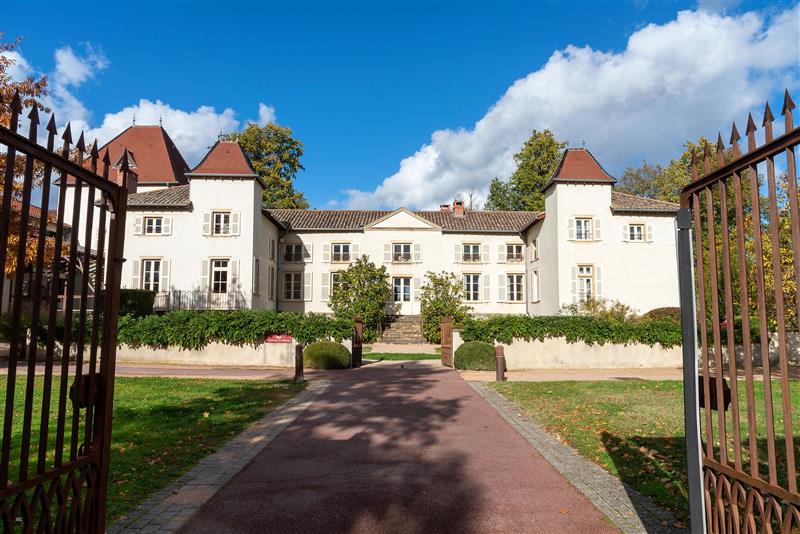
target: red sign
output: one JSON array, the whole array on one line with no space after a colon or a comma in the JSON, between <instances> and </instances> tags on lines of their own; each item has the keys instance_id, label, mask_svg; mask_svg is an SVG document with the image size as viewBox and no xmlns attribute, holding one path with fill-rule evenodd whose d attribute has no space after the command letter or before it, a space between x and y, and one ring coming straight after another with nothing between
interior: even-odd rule
<instances>
[{"instance_id":1,"label":"red sign","mask_svg":"<svg viewBox=\"0 0 800 534\"><path fill-rule=\"evenodd\" d=\"M268 343L292 343L292 336L287 334L272 334L267 336L265 341Z\"/></svg>"}]
</instances>

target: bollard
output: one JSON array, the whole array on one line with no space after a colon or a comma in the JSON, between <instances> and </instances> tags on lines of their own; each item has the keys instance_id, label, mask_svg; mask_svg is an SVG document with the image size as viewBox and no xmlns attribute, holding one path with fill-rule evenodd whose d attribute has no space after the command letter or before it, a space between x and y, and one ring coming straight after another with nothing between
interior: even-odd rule
<instances>
[{"instance_id":1,"label":"bollard","mask_svg":"<svg viewBox=\"0 0 800 534\"><path fill-rule=\"evenodd\" d=\"M300 383L304 382L304 375L303 348L301 344L296 344L295 349L295 370L294 383Z\"/></svg>"},{"instance_id":2,"label":"bollard","mask_svg":"<svg viewBox=\"0 0 800 534\"><path fill-rule=\"evenodd\" d=\"M506 381L505 370L506 370L504 352L504 347L501 345L496 345L496 381L501 382Z\"/></svg>"}]
</instances>

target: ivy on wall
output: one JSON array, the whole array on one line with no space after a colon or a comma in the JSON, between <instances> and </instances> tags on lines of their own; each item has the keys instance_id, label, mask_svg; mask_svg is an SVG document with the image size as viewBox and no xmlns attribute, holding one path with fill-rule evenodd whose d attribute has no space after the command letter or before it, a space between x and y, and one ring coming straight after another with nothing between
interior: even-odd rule
<instances>
[{"instance_id":1,"label":"ivy on wall","mask_svg":"<svg viewBox=\"0 0 800 534\"><path fill-rule=\"evenodd\" d=\"M258 345L269 334L288 334L304 345L315 341L331 339L338 341L351 337L353 324L350 320L334 318L319 314L307 314L258 310L239 310L234 312L211 311L202 312L186 311L174 311L161 315L149 315L144 317L120 316L118 328L118 343L135 347L144 346L155 348L178 347L184 349L201 349L213 341L231 345Z\"/></svg>"},{"instance_id":2,"label":"ivy on wall","mask_svg":"<svg viewBox=\"0 0 800 534\"><path fill-rule=\"evenodd\" d=\"M490 343L511 343L514 337L528 341L564 337L569 343L582 342L589 344L621 344L640 343L652 346L658 343L666 348L681 345L681 323L669 318L623 322L587 316L542 316L504 315L483 319L468 318L462 322L461 338L465 341L482 341Z\"/></svg>"}]
</instances>

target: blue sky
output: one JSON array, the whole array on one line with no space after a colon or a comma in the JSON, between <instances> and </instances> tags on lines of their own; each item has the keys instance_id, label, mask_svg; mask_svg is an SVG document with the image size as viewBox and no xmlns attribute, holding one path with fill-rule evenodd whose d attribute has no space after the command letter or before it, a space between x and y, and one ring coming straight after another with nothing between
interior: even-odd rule
<instances>
[{"instance_id":1,"label":"blue sky","mask_svg":"<svg viewBox=\"0 0 800 534\"><path fill-rule=\"evenodd\" d=\"M514 166L511 157L532 128L549 127L576 146L585 142L612 174L619 176L627 164L669 160L685 139L726 129L771 98L775 109L784 86L797 90L800 22L796 3L680 2L517 2L243 3L177 2L39 3L6 1L0 3L0 27L8 37L22 35L20 73L50 73L60 123L69 118L103 140L125 127L136 113L138 123L155 122L159 115L192 165L221 130L239 129L248 120L274 120L292 128L305 145L304 166L297 184L315 207L427 207L471 190L482 195L492 175L506 176Z\"/></svg>"}]
</instances>

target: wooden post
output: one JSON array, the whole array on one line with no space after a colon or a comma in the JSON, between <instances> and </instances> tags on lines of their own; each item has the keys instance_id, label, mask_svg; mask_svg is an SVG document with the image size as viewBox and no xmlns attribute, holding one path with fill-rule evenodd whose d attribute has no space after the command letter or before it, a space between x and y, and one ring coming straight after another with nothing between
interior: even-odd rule
<instances>
[{"instance_id":1,"label":"wooden post","mask_svg":"<svg viewBox=\"0 0 800 534\"><path fill-rule=\"evenodd\" d=\"M453 332L452 317L442 317L440 326L441 330L441 363L446 366L450 367L454 367L453 342Z\"/></svg>"},{"instance_id":2,"label":"wooden post","mask_svg":"<svg viewBox=\"0 0 800 534\"><path fill-rule=\"evenodd\" d=\"M506 368L504 352L504 347L501 345L496 345L496 382L502 382L507 380L505 374Z\"/></svg>"},{"instance_id":3,"label":"wooden post","mask_svg":"<svg viewBox=\"0 0 800 534\"><path fill-rule=\"evenodd\" d=\"M295 347L295 371L294 382L299 383L304 382L304 371L303 350L303 346L298 343Z\"/></svg>"},{"instance_id":4,"label":"wooden post","mask_svg":"<svg viewBox=\"0 0 800 534\"><path fill-rule=\"evenodd\" d=\"M352 347L351 367L355 368L362 366L362 355L363 333L363 321L361 317L357 316L354 319L354 323L352 341Z\"/></svg>"}]
</instances>

